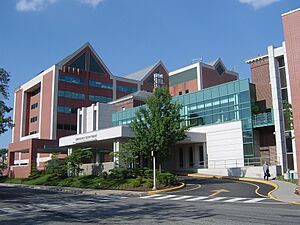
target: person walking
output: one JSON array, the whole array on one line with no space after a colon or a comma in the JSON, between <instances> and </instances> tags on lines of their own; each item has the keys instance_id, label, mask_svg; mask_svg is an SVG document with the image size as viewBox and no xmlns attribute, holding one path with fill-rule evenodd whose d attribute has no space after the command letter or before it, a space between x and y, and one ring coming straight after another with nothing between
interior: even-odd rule
<instances>
[{"instance_id":1,"label":"person walking","mask_svg":"<svg viewBox=\"0 0 300 225\"><path fill-rule=\"evenodd\" d=\"M269 170L269 166L267 162L266 161L263 165L264 176L264 180L268 180L270 176Z\"/></svg>"}]
</instances>

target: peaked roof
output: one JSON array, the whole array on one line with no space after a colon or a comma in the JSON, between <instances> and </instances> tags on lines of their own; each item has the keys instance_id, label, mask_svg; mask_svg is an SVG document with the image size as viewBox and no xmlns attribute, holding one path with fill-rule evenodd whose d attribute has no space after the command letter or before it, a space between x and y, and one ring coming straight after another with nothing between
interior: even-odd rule
<instances>
[{"instance_id":1,"label":"peaked roof","mask_svg":"<svg viewBox=\"0 0 300 225\"><path fill-rule=\"evenodd\" d=\"M167 72L168 72L166 68L162 62L160 61L152 65L138 71L128 75L124 76L126 78L135 80L140 81L142 81L149 75L159 66L161 65L166 71Z\"/></svg>"},{"instance_id":2,"label":"peaked roof","mask_svg":"<svg viewBox=\"0 0 300 225\"><path fill-rule=\"evenodd\" d=\"M78 49L72 53L68 56L64 58L55 65L63 66L65 64L81 52L87 47L90 48L91 51L99 61L107 72L108 72L110 76L114 76L104 63L92 46L89 42L87 42Z\"/></svg>"}]
</instances>

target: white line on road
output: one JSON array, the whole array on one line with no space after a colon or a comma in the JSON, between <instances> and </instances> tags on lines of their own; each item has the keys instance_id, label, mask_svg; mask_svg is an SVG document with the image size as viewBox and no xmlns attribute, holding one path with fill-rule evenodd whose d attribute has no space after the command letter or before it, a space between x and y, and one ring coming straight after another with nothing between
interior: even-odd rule
<instances>
[{"instance_id":1,"label":"white line on road","mask_svg":"<svg viewBox=\"0 0 300 225\"><path fill-rule=\"evenodd\" d=\"M237 202L238 201L248 199L246 198L233 198L231 199L223 201L226 202Z\"/></svg>"},{"instance_id":2,"label":"white line on road","mask_svg":"<svg viewBox=\"0 0 300 225\"><path fill-rule=\"evenodd\" d=\"M244 201L242 202L244 203L254 203L259 202L266 199L267 198L255 198L250 200Z\"/></svg>"},{"instance_id":3,"label":"white line on road","mask_svg":"<svg viewBox=\"0 0 300 225\"><path fill-rule=\"evenodd\" d=\"M146 199L153 198L161 196L161 194L155 194L153 195L143 196L139 198Z\"/></svg>"},{"instance_id":4,"label":"white line on road","mask_svg":"<svg viewBox=\"0 0 300 225\"><path fill-rule=\"evenodd\" d=\"M205 200L204 201L210 202L222 200L226 198L227 197L215 197L217 198L213 198Z\"/></svg>"},{"instance_id":5,"label":"white line on road","mask_svg":"<svg viewBox=\"0 0 300 225\"><path fill-rule=\"evenodd\" d=\"M209 197L199 196L201 197L197 197L190 199L184 200L187 201L194 201L206 199Z\"/></svg>"},{"instance_id":6,"label":"white line on road","mask_svg":"<svg viewBox=\"0 0 300 225\"><path fill-rule=\"evenodd\" d=\"M189 198L192 198L194 196L182 196L178 197L170 199L171 200L181 200Z\"/></svg>"},{"instance_id":7,"label":"white line on road","mask_svg":"<svg viewBox=\"0 0 300 225\"><path fill-rule=\"evenodd\" d=\"M163 196L155 198L156 200L167 199L172 198L177 196L175 195L165 195L167 196Z\"/></svg>"}]
</instances>

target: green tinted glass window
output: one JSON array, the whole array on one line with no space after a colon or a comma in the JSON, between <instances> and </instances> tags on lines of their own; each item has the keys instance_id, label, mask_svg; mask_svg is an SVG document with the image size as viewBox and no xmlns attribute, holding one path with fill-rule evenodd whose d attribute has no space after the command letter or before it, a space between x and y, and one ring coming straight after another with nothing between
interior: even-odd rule
<instances>
[{"instance_id":1,"label":"green tinted glass window","mask_svg":"<svg viewBox=\"0 0 300 225\"><path fill-rule=\"evenodd\" d=\"M70 67L77 68L81 70L85 70L85 67L86 55L84 54L82 55L72 63L69 65Z\"/></svg>"},{"instance_id":2,"label":"green tinted glass window","mask_svg":"<svg viewBox=\"0 0 300 225\"><path fill-rule=\"evenodd\" d=\"M95 58L94 58L92 54L90 54L90 66L89 70L92 72L99 73L103 74L104 72L104 71L101 67L97 62Z\"/></svg>"}]
</instances>

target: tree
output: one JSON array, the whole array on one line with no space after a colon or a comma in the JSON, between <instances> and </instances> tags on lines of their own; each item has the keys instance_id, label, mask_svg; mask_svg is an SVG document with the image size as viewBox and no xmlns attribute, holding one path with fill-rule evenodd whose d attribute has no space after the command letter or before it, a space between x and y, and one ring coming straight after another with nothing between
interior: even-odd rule
<instances>
[{"instance_id":1,"label":"tree","mask_svg":"<svg viewBox=\"0 0 300 225\"><path fill-rule=\"evenodd\" d=\"M8 128L12 128L13 126L13 122L11 118L12 117L5 115L7 114L13 109L5 104L5 100L8 100L9 97L8 86L9 88L8 83L10 81L10 77L8 73L5 69L1 68L0 69L0 135L8 130Z\"/></svg>"},{"instance_id":2,"label":"tree","mask_svg":"<svg viewBox=\"0 0 300 225\"><path fill-rule=\"evenodd\" d=\"M81 169L81 165L85 162L91 159L92 155L92 153L91 152L86 150L77 149L73 151L71 155L67 156L65 159L67 163L69 171L70 171L72 176L79 176L80 172L84 169Z\"/></svg>"},{"instance_id":3,"label":"tree","mask_svg":"<svg viewBox=\"0 0 300 225\"><path fill-rule=\"evenodd\" d=\"M169 155L169 148L176 144L177 142L182 140L186 137L185 132L188 128L185 124L183 119L180 114L181 107L178 103L172 102L172 98L169 93L167 88L157 88L152 96L149 97L146 101L146 105L141 107L136 114L136 116L130 126L135 135L135 138L131 139L121 147L121 151L130 151L130 157L134 159L134 156L138 156L150 159L152 150L159 164L165 161Z\"/></svg>"},{"instance_id":4,"label":"tree","mask_svg":"<svg viewBox=\"0 0 300 225\"><path fill-rule=\"evenodd\" d=\"M284 101L283 104L283 109L285 118L286 126L287 130L291 130L295 129L292 127L294 127L293 120L293 115L292 106L288 101Z\"/></svg>"}]
</instances>

